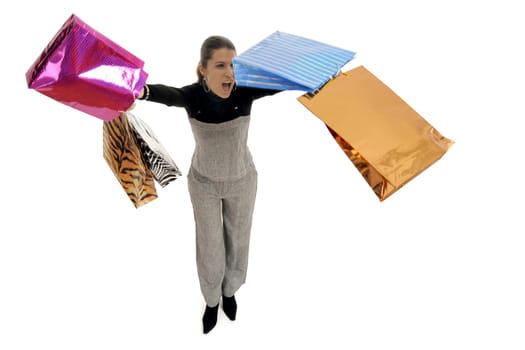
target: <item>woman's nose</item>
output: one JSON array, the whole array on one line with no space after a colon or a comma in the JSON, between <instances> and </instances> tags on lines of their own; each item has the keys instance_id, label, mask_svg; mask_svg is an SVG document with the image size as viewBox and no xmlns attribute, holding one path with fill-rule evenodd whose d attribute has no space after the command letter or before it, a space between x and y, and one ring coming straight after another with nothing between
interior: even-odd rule
<instances>
[{"instance_id":1,"label":"woman's nose","mask_svg":"<svg viewBox=\"0 0 525 350\"><path fill-rule=\"evenodd\" d=\"M232 66L228 67L228 68L226 73L228 77L232 77L233 79L234 75L234 70Z\"/></svg>"}]
</instances>

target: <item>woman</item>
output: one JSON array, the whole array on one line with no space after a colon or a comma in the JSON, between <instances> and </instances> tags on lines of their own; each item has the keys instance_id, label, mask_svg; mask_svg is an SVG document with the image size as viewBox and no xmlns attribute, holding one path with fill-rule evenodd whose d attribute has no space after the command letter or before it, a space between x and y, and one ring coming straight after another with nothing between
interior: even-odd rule
<instances>
[{"instance_id":1,"label":"woman","mask_svg":"<svg viewBox=\"0 0 525 350\"><path fill-rule=\"evenodd\" d=\"M161 103L169 106L184 107L187 112L195 140L195 148L188 177L188 187L193 207L196 229L196 249L197 267L200 285L206 304L202 320L205 334L213 329L217 321L218 306L221 298L223 310L230 320L235 320L237 308L235 293L246 280L250 234L257 184L257 174L247 143L248 132L252 102L261 97L274 94L279 91L240 87L236 87L232 61L236 54L235 47L229 39L221 36L211 36L203 42L197 71L198 79L196 83L179 88L158 84L146 84L138 99Z\"/></svg>"}]
</instances>

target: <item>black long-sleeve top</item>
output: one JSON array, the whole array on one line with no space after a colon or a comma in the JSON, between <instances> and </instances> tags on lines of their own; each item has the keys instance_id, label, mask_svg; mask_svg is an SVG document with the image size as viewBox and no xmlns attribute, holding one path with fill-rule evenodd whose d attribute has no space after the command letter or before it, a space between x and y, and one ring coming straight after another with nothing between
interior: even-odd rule
<instances>
[{"instance_id":1,"label":"black long-sleeve top","mask_svg":"<svg viewBox=\"0 0 525 350\"><path fill-rule=\"evenodd\" d=\"M256 99L278 93L278 90L272 90L244 87L237 86L226 99L219 97L210 91L206 92L200 83L194 83L181 88L177 88L161 84L148 84L149 92L148 101L151 101L164 104L168 106L175 106L185 108L190 118L194 118L205 123L220 123L232 120L242 116L246 116L250 115L252 103Z\"/></svg>"}]
</instances>

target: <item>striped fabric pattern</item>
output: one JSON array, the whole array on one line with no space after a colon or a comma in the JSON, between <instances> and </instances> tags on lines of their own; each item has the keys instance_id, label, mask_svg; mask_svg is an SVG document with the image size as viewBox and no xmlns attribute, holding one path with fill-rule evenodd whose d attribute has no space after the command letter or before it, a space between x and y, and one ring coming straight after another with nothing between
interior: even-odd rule
<instances>
[{"instance_id":1,"label":"striped fabric pattern","mask_svg":"<svg viewBox=\"0 0 525 350\"><path fill-rule=\"evenodd\" d=\"M233 62L237 85L278 90L297 90L309 92L314 92L339 72L342 67L354 58L355 52L347 50L306 38L282 32L277 31L234 58Z\"/></svg>"},{"instance_id":2,"label":"striped fabric pattern","mask_svg":"<svg viewBox=\"0 0 525 350\"><path fill-rule=\"evenodd\" d=\"M126 113L126 114L130 123L139 148L140 148L143 159L152 174L154 179L159 183L161 187L166 187L167 185L181 176L181 172L176 164L153 131L150 126L141 119L129 112Z\"/></svg>"}]
</instances>

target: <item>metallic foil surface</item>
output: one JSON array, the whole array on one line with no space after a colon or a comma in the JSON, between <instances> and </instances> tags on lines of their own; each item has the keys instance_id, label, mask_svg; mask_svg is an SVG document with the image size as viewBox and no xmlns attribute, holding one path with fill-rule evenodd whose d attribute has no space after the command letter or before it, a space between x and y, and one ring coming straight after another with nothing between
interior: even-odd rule
<instances>
[{"instance_id":1,"label":"metallic foil surface","mask_svg":"<svg viewBox=\"0 0 525 350\"><path fill-rule=\"evenodd\" d=\"M379 199L383 201L443 156L455 142L442 135L395 93L364 67L359 66L332 79L315 93L304 94L298 98L301 103L324 122L338 144L360 172Z\"/></svg>"},{"instance_id":2,"label":"metallic foil surface","mask_svg":"<svg viewBox=\"0 0 525 350\"><path fill-rule=\"evenodd\" d=\"M336 132L328 126L327 127L330 133L341 148L367 182L378 198L382 199L386 198L387 194L393 193L395 189L381 174L366 161L358 151L349 144Z\"/></svg>"},{"instance_id":3,"label":"metallic foil surface","mask_svg":"<svg viewBox=\"0 0 525 350\"><path fill-rule=\"evenodd\" d=\"M139 95L146 81L148 74L143 70L144 62L112 41L85 23L74 14L70 16L26 73L28 87L71 107L106 121L110 121L129 109Z\"/></svg>"}]
</instances>

